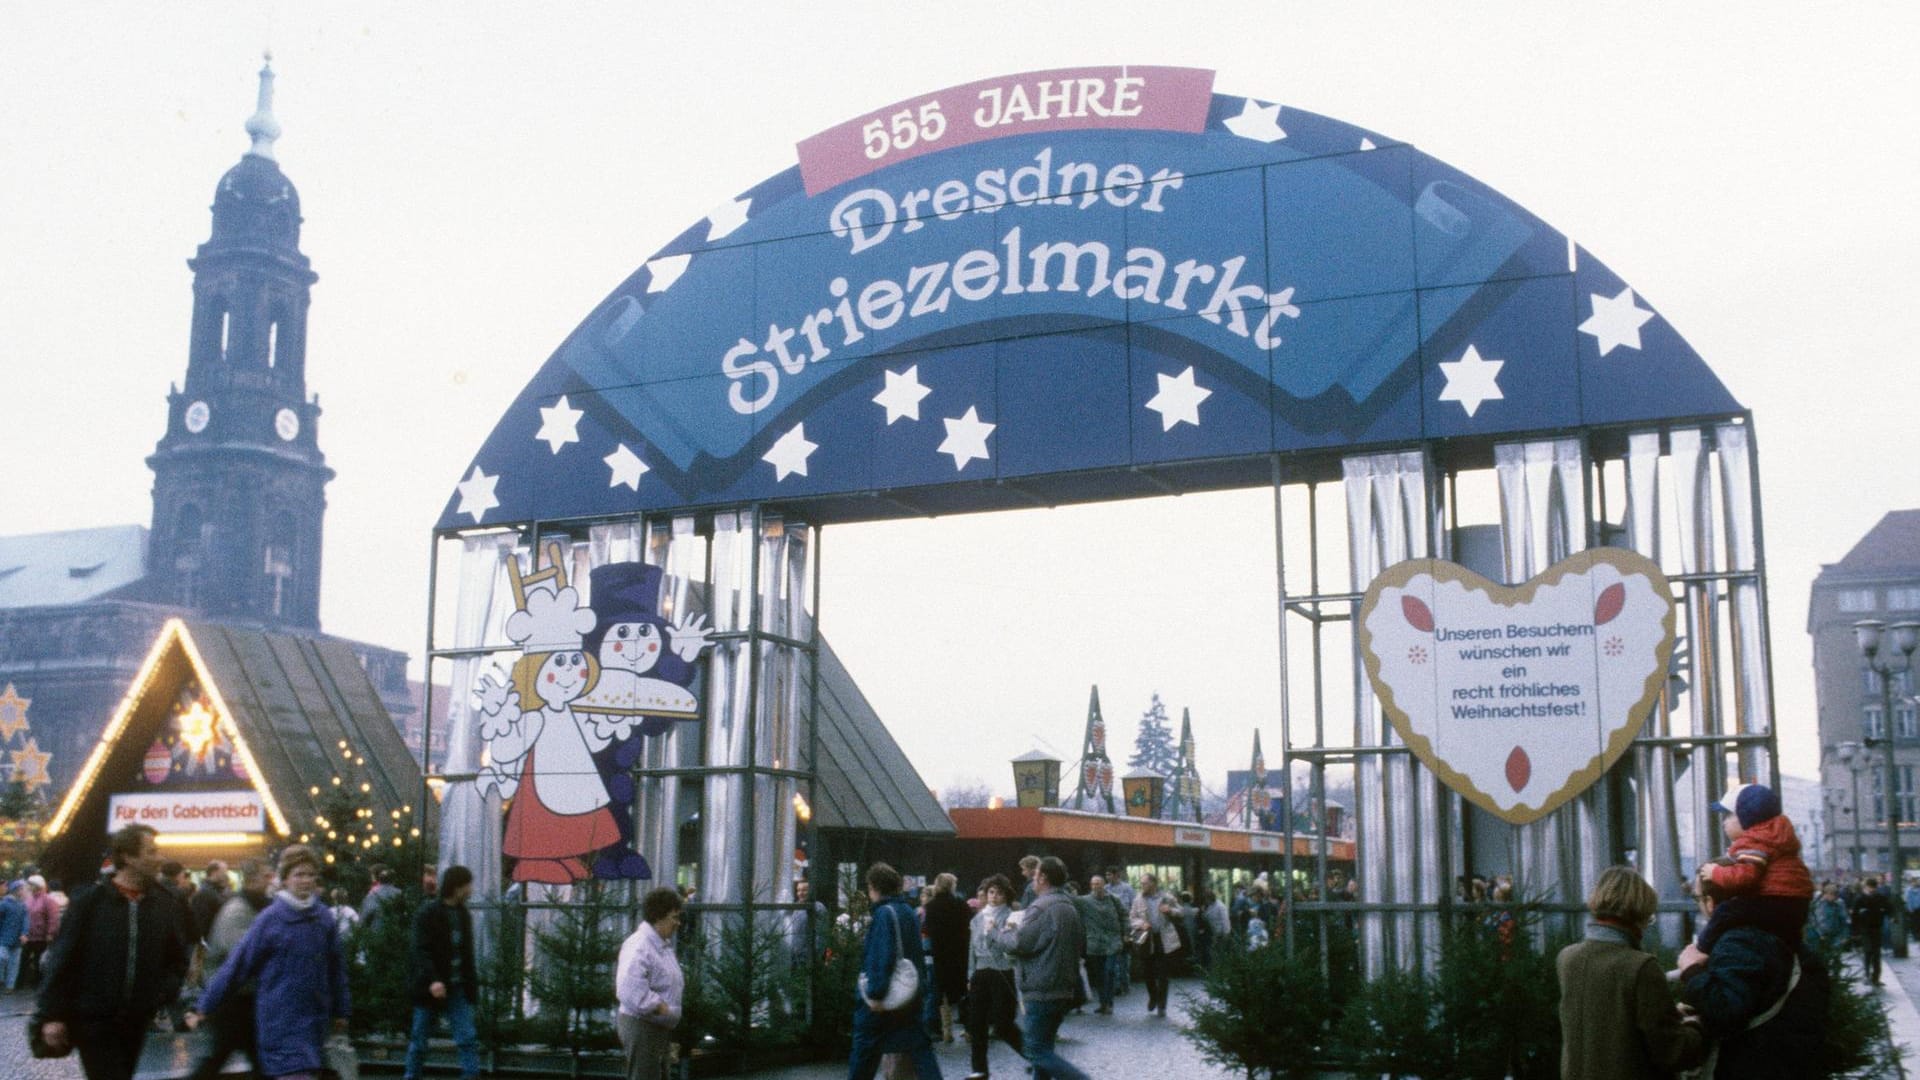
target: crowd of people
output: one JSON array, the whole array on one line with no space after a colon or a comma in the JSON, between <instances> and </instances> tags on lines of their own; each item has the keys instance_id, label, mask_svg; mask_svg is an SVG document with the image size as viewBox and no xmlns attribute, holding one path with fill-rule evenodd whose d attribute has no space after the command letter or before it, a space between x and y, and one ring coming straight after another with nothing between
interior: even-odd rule
<instances>
[{"instance_id":1,"label":"crowd of people","mask_svg":"<svg viewBox=\"0 0 1920 1080\"><path fill-rule=\"evenodd\" d=\"M149 1030L208 1025L212 1034L192 1076L211 1079L239 1052L263 1078L314 1079L342 1052L350 1008L346 943L394 918L401 892L391 869L376 868L373 886L356 907L342 890L322 891L322 858L305 844L286 847L274 863L210 864L199 878L160 857L152 830L135 824L111 837L111 875L70 901L37 874L11 883L0 901L0 980L37 990L36 1054L77 1050L88 1078L131 1078ZM1223 949L1269 948L1292 900L1354 900L1356 883L1336 869L1320 884L1277 888L1264 877L1234 886L1230 900L1110 866L1077 882L1059 857L1026 856L1015 878L993 873L964 895L954 874L940 873L918 891L885 862L871 866L848 1078L942 1076L933 1043L970 1042L970 1080L988 1080L994 1040L1005 1043L1040 1080L1086 1076L1057 1047L1058 1030L1073 1012L1113 1013L1138 971L1149 1017L1166 1017L1170 977L1179 966L1207 969ZM1895 918L1920 919L1920 886L1894 896L1873 880L1813 882L1776 795L1763 785L1738 785L1711 808L1725 815L1726 855L1702 865L1692 881L1700 927L1669 973L1640 944L1659 907L1655 890L1631 867L1607 869L1587 901L1592 918L1583 939L1559 953L1564 1078L1806 1075L1818 1050L1828 1001L1827 952L1857 944L1864 978L1879 981L1882 936ZM427 1043L444 1020L455 1042L463 1077L479 1074L471 872L453 865L437 881L429 871L412 924L409 969L413 1014L404 1076L419 1077ZM663 1080L686 990L674 943L690 893L663 887L645 895L637 929L622 943L615 966L616 1026L630 1080ZM1513 882L1497 877L1460 883L1488 934L1510 947L1515 939ZM799 884L788 920L796 963L813 963L826 909Z\"/></svg>"},{"instance_id":2,"label":"crowd of people","mask_svg":"<svg viewBox=\"0 0 1920 1080\"><path fill-rule=\"evenodd\" d=\"M1038 1077L1072 1080L1086 1075L1057 1052L1056 1035L1068 1015L1086 1010L1106 1016L1130 990L1137 959L1148 1016L1166 1017L1170 976L1182 965L1204 970L1221 948L1265 947L1283 906L1264 879L1237 886L1230 904L1205 888L1187 893L1147 872L1130 881L1116 866L1075 881L1060 858L1027 856L1018 863L1019 884L1004 874L989 875L964 897L954 875L942 872L917 891L908 890L902 874L884 862L870 868L865 877L868 911L849 1080L869 1080L886 1064L889 1076L941 1077L933 1043L953 1043L961 1030L970 1045L970 1080L987 1080L993 1040L1005 1042ZM1346 889L1345 878L1333 878L1327 885L1335 893Z\"/></svg>"},{"instance_id":3,"label":"crowd of people","mask_svg":"<svg viewBox=\"0 0 1920 1080\"><path fill-rule=\"evenodd\" d=\"M1709 808L1722 815L1727 854L1700 866L1690 886L1700 915L1698 929L1669 973L1640 948L1642 933L1657 914L1655 889L1630 867L1614 867L1601 876L1587 903L1592 916L1583 939L1558 956L1563 1034L1562 1076L1571 1080L1689 1076L1757 1078L1817 1076L1831 999L1830 975L1835 951L1858 943L1862 978L1878 984L1883 929L1920 908L1920 888L1904 899L1887 895L1873 877L1862 879L1857 889L1829 880L1816 885L1800 853L1799 840L1775 793L1764 784L1736 785ZM1671 985L1677 982L1681 1001L1676 1005Z\"/></svg>"},{"instance_id":4,"label":"crowd of people","mask_svg":"<svg viewBox=\"0 0 1920 1080\"><path fill-rule=\"evenodd\" d=\"M19 944L0 954L1 975L38 994L30 1031L36 1056L63 1056L76 1051L88 1080L131 1080L151 1030L209 1029L192 1078L217 1077L234 1053L245 1055L255 1076L277 1080L315 1080L353 1055L345 1036L351 1009L346 960L349 938L394 917L400 892L391 869L375 868L375 884L357 908L342 890L322 890L323 859L304 843L288 846L272 861L249 861L232 870L215 860L198 878L160 855L152 828L134 824L115 832L110 841L110 873L65 903L36 875L16 884L0 902L0 939ZM406 1076L418 1077L425 1043L443 1016L452 1028L464 1077L478 1076L480 1066L472 1010L478 988L471 918L465 907L474 880L466 867L423 878L424 900L414 917L407 963L414 1013Z\"/></svg>"}]
</instances>

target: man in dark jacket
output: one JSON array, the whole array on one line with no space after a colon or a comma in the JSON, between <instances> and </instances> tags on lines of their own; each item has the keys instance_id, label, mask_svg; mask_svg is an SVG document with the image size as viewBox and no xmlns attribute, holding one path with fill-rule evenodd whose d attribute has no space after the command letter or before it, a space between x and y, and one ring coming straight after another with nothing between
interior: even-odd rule
<instances>
[{"instance_id":1,"label":"man in dark jacket","mask_svg":"<svg viewBox=\"0 0 1920 1080\"><path fill-rule=\"evenodd\" d=\"M1042 857L1032 880L1037 897L1032 906L1020 912L1020 924L1001 930L998 935L1009 955L1017 960L1018 985L1025 1009L1022 1033L1023 1050L1037 1077L1059 1080L1088 1080L1087 1075L1059 1056L1054 1048L1057 1031L1067 1012L1085 1000L1081 992L1080 959L1086 949L1083 928L1071 897L1062 891L1069 875L1063 862L1055 856Z\"/></svg>"},{"instance_id":2,"label":"man in dark jacket","mask_svg":"<svg viewBox=\"0 0 1920 1080\"><path fill-rule=\"evenodd\" d=\"M1880 981L1882 966L1882 945L1885 922L1893 913L1893 905L1888 896L1879 890L1877 878L1868 877L1862 883L1862 893L1852 902L1851 927L1855 940L1860 943L1863 966L1866 976L1877 985Z\"/></svg>"},{"instance_id":3,"label":"man in dark jacket","mask_svg":"<svg viewBox=\"0 0 1920 1080\"><path fill-rule=\"evenodd\" d=\"M408 1080L416 1080L421 1073L422 1060L440 1015L445 1014L458 1050L463 1079L470 1080L479 1074L478 1040L473 1015L477 984L471 913L465 905L472 891L473 874L467 867L451 865L439 882L438 897L423 903L413 922L410 962L414 1008L405 1071Z\"/></svg>"},{"instance_id":4,"label":"man in dark jacket","mask_svg":"<svg viewBox=\"0 0 1920 1080\"><path fill-rule=\"evenodd\" d=\"M195 942L203 942L209 933L222 907L232 894L227 865L219 860L213 860L208 864L202 881L190 900L196 931Z\"/></svg>"},{"instance_id":5,"label":"man in dark jacket","mask_svg":"<svg viewBox=\"0 0 1920 1080\"><path fill-rule=\"evenodd\" d=\"M1756 1080L1794 1080L1815 1075L1827 1026L1830 985L1826 968L1819 956L1803 944L1796 946L1754 926L1737 926L1720 936L1709 956L1690 943L1679 958L1686 1004L1694 1010L1708 1035L1719 1040L1714 1076ZM1719 887L1705 881L1698 901L1706 919L1725 896Z\"/></svg>"},{"instance_id":6,"label":"man in dark jacket","mask_svg":"<svg viewBox=\"0 0 1920 1080\"><path fill-rule=\"evenodd\" d=\"M185 945L180 935L177 903L157 886L156 875L162 862L157 852L154 829L132 824L115 833L111 840L112 878L75 899L50 950L38 1007L42 1036L52 1048L76 1047L88 1080L131 1080L154 1013L177 994L188 966Z\"/></svg>"}]
</instances>

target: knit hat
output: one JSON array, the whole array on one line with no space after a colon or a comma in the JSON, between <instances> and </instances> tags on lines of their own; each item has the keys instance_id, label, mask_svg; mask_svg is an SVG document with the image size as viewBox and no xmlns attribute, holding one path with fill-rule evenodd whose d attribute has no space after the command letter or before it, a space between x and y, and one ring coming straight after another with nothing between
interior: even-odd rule
<instances>
[{"instance_id":1,"label":"knit hat","mask_svg":"<svg viewBox=\"0 0 1920 1080\"><path fill-rule=\"evenodd\" d=\"M45 878L38 874L33 874L26 879L27 883L38 889L45 890L48 886Z\"/></svg>"},{"instance_id":2,"label":"knit hat","mask_svg":"<svg viewBox=\"0 0 1920 1080\"><path fill-rule=\"evenodd\" d=\"M1768 785L1757 784L1735 784L1717 801L1710 805L1711 810L1734 814L1742 829L1748 829L1778 816L1782 809L1778 795Z\"/></svg>"}]
</instances>

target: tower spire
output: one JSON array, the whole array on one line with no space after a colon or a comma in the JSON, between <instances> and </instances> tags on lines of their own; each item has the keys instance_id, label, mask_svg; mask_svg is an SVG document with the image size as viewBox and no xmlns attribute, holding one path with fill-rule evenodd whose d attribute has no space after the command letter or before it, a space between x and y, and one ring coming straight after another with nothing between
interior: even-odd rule
<instances>
[{"instance_id":1,"label":"tower spire","mask_svg":"<svg viewBox=\"0 0 1920 1080\"><path fill-rule=\"evenodd\" d=\"M1081 758L1079 783L1073 796L1064 804L1067 808L1114 814L1119 812L1113 797L1113 768L1106 749L1106 731L1096 684L1091 690Z\"/></svg>"},{"instance_id":2,"label":"tower spire","mask_svg":"<svg viewBox=\"0 0 1920 1080\"><path fill-rule=\"evenodd\" d=\"M245 122L245 131L253 139L249 154L274 161L273 145L283 130L272 111L274 73L271 67L271 53L266 51L263 55L263 66L259 73L259 85L256 112Z\"/></svg>"}]
</instances>

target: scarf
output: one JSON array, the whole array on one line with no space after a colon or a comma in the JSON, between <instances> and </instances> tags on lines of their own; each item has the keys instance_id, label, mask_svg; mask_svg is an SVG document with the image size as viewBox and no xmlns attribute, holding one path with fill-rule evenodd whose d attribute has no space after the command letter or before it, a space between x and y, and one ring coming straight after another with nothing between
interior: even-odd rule
<instances>
[{"instance_id":1,"label":"scarf","mask_svg":"<svg viewBox=\"0 0 1920 1080\"><path fill-rule=\"evenodd\" d=\"M1598 916L1589 924L1585 938L1589 940L1614 941L1635 949L1640 949L1642 937L1642 928L1632 927L1622 921Z\"/></svg>"},{"instance_id":2,"label":"scarf","mask_svg":"<svg viewBox=\"0 0 1920 1080\"><path fill-rule=\"evenodd\" d=\"M275 897L280 900L285 902L296 910L304 911L310 909L318 899L318 892L303 900L296 897L288 890L283 889L276 892Z\"/></svg>"}]
</instances>

